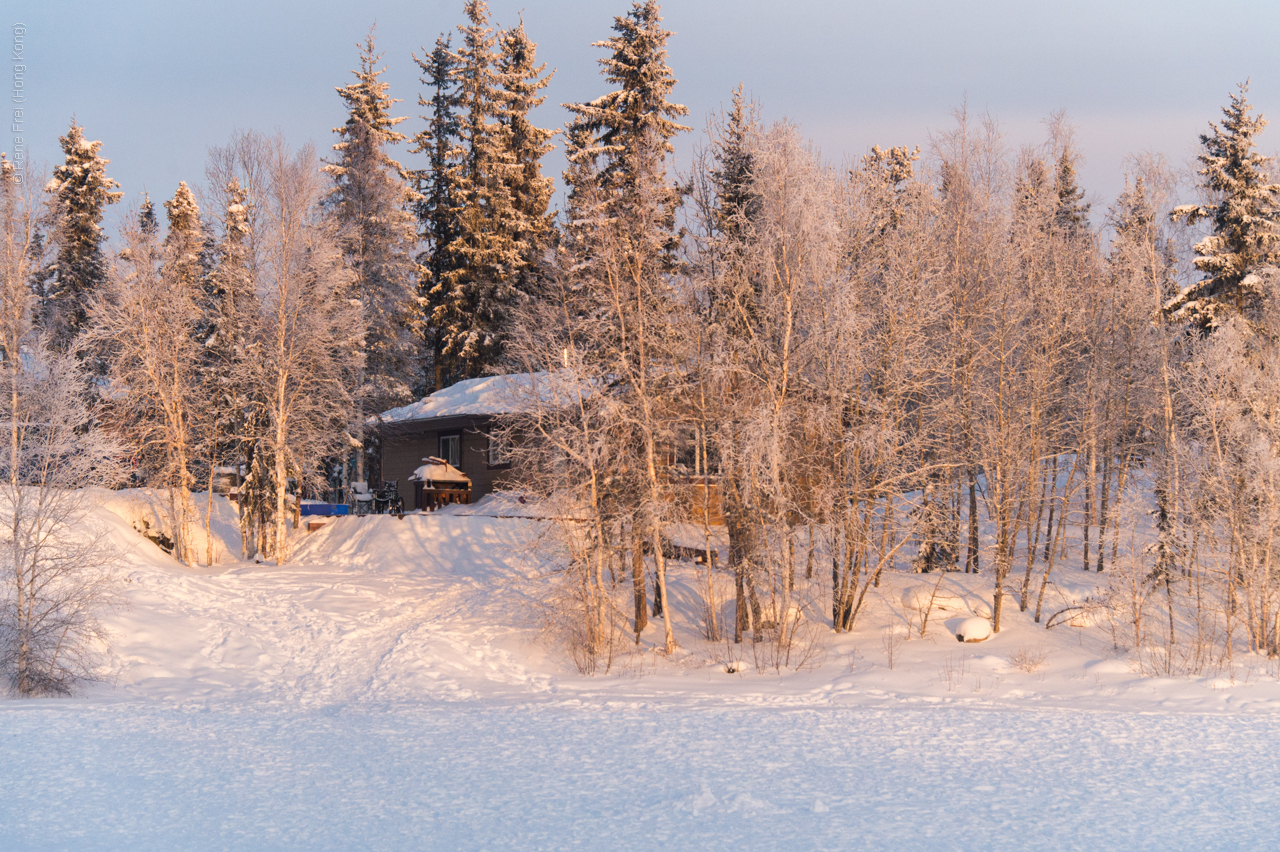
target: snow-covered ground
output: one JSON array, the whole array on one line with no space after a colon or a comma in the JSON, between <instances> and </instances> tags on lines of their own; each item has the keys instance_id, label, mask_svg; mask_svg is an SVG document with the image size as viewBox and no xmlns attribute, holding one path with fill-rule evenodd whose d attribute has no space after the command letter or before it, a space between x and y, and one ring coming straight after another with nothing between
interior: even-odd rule
<instances>
[{"instance_id":1,"label":"snow-covered ground","mask_svg":"<svg viewBox=\"0 0 1280 852\"><path fill-rule=\"evenodd\" d=\"M1271 845L1280 774L1268 744L1280 740L1280 686L1274 661L1245 657L1209 678L1142 678L1104 626L1042 628L1012 605L1001 633L981 644L960 645L950 632L989 595L989 576L947 575L953 609L934 614L922 639L901 603L904 590L927 582L918 575L889 575L850 636L815 630L812 661L801 671L758 670L750 647L702 641L694 621L699 568L682 562L674 570L671 595L682 649L670 660L654 651L659 625L651 625L640 648L622 653L609 673L586 678L543 632L544 563L531 546L542 528L528 507L497 501L425 515L338 519L299 540L295 559L283 568L235 560L231 508L217 497L212 530L227 553L213 569L180 567L132 529L148 512L138 493L110 493L97 515L123 555L130 608L110 616L115 637L111 679L70 700L0 700L0 734L6 745L0 805L0 849L774 849L1145 849L1264 848ZM1088 593L1097 578L1064 569L1058 604ZM727 601L728 578L715 578Z\"/></svg>"}]
</instances>

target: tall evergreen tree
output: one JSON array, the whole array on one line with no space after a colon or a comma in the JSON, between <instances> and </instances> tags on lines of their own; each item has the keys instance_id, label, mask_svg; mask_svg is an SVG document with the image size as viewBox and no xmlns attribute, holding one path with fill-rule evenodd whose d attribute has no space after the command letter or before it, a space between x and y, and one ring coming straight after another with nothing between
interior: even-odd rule
<instances>
[{"instance_id":1,"label":"tall evergreen tree","mask_svg":"<svg viewBox=\"0 0 1280 852\"><path fill-rule=\"evenodd\" d=\"M421 272L419 283L419 300L426 320L422 325L428 365L427 387L437 389L444 387L443 335L433 318L443 303L445 275L457 266L448 249L457 236L457 212L458 194L453 163L458 158L460 129L458 116L459 100L454 72L456 59L450 49L450 38L443 35L436 40L433 50L422 58L414 57L422 73L421 82L434 90L429 101L419 95L418 105L430 108L426 129L415 135L411 153L426 153L429 167L415 172L415 184L419 197L415 210L419 224L419 236L424 248L418 256Z\"/></svg>"},{"instance_id":2,"label":"tall evergreen tree","mask_svg":"<svg viewBox=\"0 0 1280 852\"><path fill-rule=\"evenodd\" d=\"M1250 314L1259 306L1262 294L1250 272L1276 261L1279 235L1275 229L1280 212L1280 184L1268 183L1268 158L1254 150L1255 138L1267 124L1262 115L1251 119L1247 81L1231 97L1231 105L1223 108L1224 120L1220 126L1210 122L1211 132L1200 137L1204 152L1198 156L1202 186L1217 202L1203 205L1182 205L1172 210L1171 217L1191 224L1208 219L1212 224L1212 233L1196 245L1194 265L1205 277L1185 288L1165 304L1166 313L1173 319L1187 320L1204 332L1217 327L1229 312Z\"/></svg>"},{"instance_id":3,"label":"tall evergreen tree","mask_svg":"<svg viewBox=\"0 0 1280 852\"><path fill-rule=\"evenodd\" d=\"M368 328L364 347L365 363L361 397L375 411L405 402L418 382L413 374L418 367L413 329L419 318L415 290L419 274L415 259L416 229L411 209L418 199L408 182L410 174L387 153L387 148L407 138L393 128L406 118L390 116L391 106L399 101L388 96L388 84L381 81L373 29L360 46L360 63L354 83L336 89L348 108L348 121L335 131L341 140L333 146L338 157L323 167L335 182L327 201L342 229L341 239L347 262L357 276L356 290L363 306Z\"/></svg>"},{"instance_id":4,"label":"tall evergreen tree","mask_svg":"<svg viewBox=\"0 0 1280 852\"><path fill-rule=\"evenodd\" d=\"M745 235L746 227L758 206L758 194L754 187L754 157L750 143L751 137L758 129L758 108L745 100L742 84L733 91L732 107L722 132L713 142L716 166L709 172L715 193L715 207L712 219L720 236L731 241L738 241Z\"/></svg>"},{"instance_id":5,"label":"tall evergreen tree","mask_svg":"<svg viewBox=\"0 0 1280 852\"><path fill-rule=\"evenodd\" d=\"M204 348L208 367L204 373L205 393L215 409L210 457L212 464L243 463L247 479L241 487L238 505L244 557L253 555L263 534L258 524L271 517L269 479L263 472L266 460L260 437L266 430L260 391L246 380L245 362L259 356L252 334L253 321L261 309L251 266L249 241L252 231L248 193L238 178L225 170L211 173L211 179L216 178L216 198L220 202L222 233L212 250L215 264L210 276L210 303L206 316L212 328Z\"/></svg>"},{"instance_id":6,"label":"tall evergreen tree","mask_svg":"<svg viewBox=\"0 0 1280 852\"><path fill-rule=\"evenodd\" d=\"M204 272L204 237L199 208L193 193L185 181L181 181L172 199L164 202L169 228L164 243L166 251L165 274L171 277L194 298L198 298Z\"/></svg>"},{"instance_id":7,"label":"tall evergreen tree","mask_svg":"<svg viewBox=\"0 0 1280 852\"><path fill-rule=\"evenodd\" d=\"M91 297L107 278L107 264L101 247L105 238L101 225L105 206L120 201L119 183L106 176L105 167L110 161L99 156L102 142L86 140L82 128L73 119L68 134L59 140L65 156L64 164L56 167L45 190L53 196L55 220L54 235L57 251L53 274L39 293L41 323L50 334L52 344L60 351L65 351L75 337L87 324L87 306Z\"/></svg>"},{"instance_id":8,"label":"tall evergreen tree","mask_svg":"<svg viewBox=\"0 0 1280 852\"><path fill-rule=\"evenodd\" d=\"M668 100L676 81L666 62L666 43L671 33L663 29L657 2L634 2L628 14L614 18L615 36L595 44L611 53L601 61L606 79L619 88L591 102L564 105L576 115L568 126L571 229L570 243L574 286L585 294L580 326L571 332L586 345L576 356L588 361L602 385L609 384L627 431L626 442L636 474L630 500L636 542L645 541L652 549L655 570L654 615L663 615L666 652L675 650L661 541L667 482L660 473L659 450L674 428L662 403L662 393L670 393L674 375L669 319L678 309L669 279L679 239L674 220L681 193L667 178L667 156L673 149L671 137L686 129L673 120L688 110ZM636 607L643 606L642 577L637 573ZM576 357L566 349L566 361Z\"/></svg>"},{"instance_id":9,"label":"tall evergreen tree","mask_svg":"<svg viewBox=\"0 0 1280 852\"><path fill-rule=\"evenodd\" d=\"M147 193L144 193L139 213L139 228L142 233L151 236L155 236L158 232L159 227L154 205Z\"/></svg>"},{"instance_id":10,"label":"tall evergreen tree","mask_svg":"<svg viewBox=\"0 0 1280 852\"><path fill-rule=\"evenodd\" d=\"M530 120L530 112L545 101L545 96L539 94L549 83L554 72L544 75L546 64L536 65L536 44L529 39L521 22L517 27L502 32L498 40L497 79L502 87L497 118L502 127L509 158L504 174L515 215L515 232L513 236L522 257L521 267L516 270L516 286L526 297L536 289L535 279L541 275L549 238L553 232L553 217L548 213L554 180L541 174L541 159L554 147L550 140L557 131L535 127Z\"/></svg>"},{"instance_id":11,"label":"tall evergreen tree","mask_svg":"<svg viewBox=\"0 0 1280 852\"><path fill-rule=\"evenodd\" d=\"M536 47L521 26L497 33L484 0L471 0L463 7L468 21L458 28L462 41L456 53L442 36L429 56L416 60L423 73L422 82L434 89L432 100L419 99L420 105L432 107L427 129L415 137L415 151L429 154L429 167L416 175L422 199L416 211L427 248L421 259L425 268L421 288L428 317L426 342L431 354L435 388L494 369L500 359L513 305L536 289L552 231L552 217L547 213L553 182L540 174L540 160L550 148L552 132L532 125L528 114L545 99L539 94L551 78L536 62Z\"/></svg>"},{"instance_id":12,"label":"tall evergreen tree","mask_svg":"<svg viewBox=\"0 0 1280 852\"><path fill-rule=\"evenodd\" d=\"M456 236L446 249L452 265L438 285L438 304L431 317L441 337L441 375L445 383L481 375L498 363L510 305L519 297L514 278L524 264L517 238L519 220L507 176L512 164L507 128L497 119L504 103L497 68L496 38L484 0L469 0L463 8L469 22L458 27L463 42L453 59L459 106L459 150L451 171L456 192Z\"/></svg>"},{"instance_id":13,"label":"tall evergreen tree","mask_svg":"<svg viewBox=\"0 0 1280 852\"><path fill-rule=\"evenodd\" d=\"M669 264L679 241L675 229L675 213L680 193L665 180L666 155L674 150L671 139L688 128L674 120L688 114L687 108L668 99L677 81L667 63L666 43L672 34L661 26L660 5L654 0L634 0L630 11L614 19L615 36L593 44L612 52L600 61L605 78L619 88L591 102L563 105L575 114L569 132L580 128L594 135L596 144L588 151L601 159L598 181L609 198L613 213L626 213L631 220L645 219L634 206L642 198L657 206L658 227L662 232L663 261Z\"/></svg>"},{"instance_id":14,"label":"tall evergreen tree","mask_svg":"<svg viewBox=\"0 0 1280 852\"><path fill-rule=\"evenodd\" d=\"M1079 187L1076 175L1076 155L1070 147L1066 147L1059 156L1055 176L1055 184L1057 199L1054 215L1054 224L1060 231L1073 238L1088 234L1088 216L1091 205L1083 201L1085 193L1083 189Z\"/></svg>"}]
</instances>

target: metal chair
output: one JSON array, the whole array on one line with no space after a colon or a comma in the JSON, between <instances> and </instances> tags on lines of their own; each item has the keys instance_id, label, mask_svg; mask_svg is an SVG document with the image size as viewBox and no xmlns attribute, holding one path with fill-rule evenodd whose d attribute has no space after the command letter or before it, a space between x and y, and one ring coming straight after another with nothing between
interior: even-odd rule
<instances>
[{"instance_id":1,"label":"metal chair","mask_svg":"<svg viewBox=\"0 0 1280 852\"><path fill-rule=\"evenodd\" d=\"M383 481L381 489L374 493L374 512L381 514L392 514L403 515L403 502L398 489L398 480Z\"/></svg>"},{"instance_id":2,"label":"metal chair","mask_svg":"<svg viewBox=\"0 0 1280 852\"><path fill-rule=\"evenodd\" d=\"M366 482L361 481L352 483L351 490L351 503L353 515L368 515L374 510L375 502L375 494L369 490Z\"/></svg>"}]
</instances>

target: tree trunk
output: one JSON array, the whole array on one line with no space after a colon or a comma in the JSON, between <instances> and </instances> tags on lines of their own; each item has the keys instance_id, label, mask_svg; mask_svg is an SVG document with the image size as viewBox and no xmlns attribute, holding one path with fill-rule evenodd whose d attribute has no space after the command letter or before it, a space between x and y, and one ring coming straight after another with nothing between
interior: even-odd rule
<instances>
[{"instance_id":1,"label":"tree trunk","mask_svg":"<svg viewBox=\"0 0 1280 852\"><path fill-rule=\"evenodd\" d=\"M641 635L648 623L646 592L646 585L641 540L635 536L633 530L631 545L632 577L634 604L634 614L633 619L636 645L640 643Z\"/></svg>"}]
</instances>

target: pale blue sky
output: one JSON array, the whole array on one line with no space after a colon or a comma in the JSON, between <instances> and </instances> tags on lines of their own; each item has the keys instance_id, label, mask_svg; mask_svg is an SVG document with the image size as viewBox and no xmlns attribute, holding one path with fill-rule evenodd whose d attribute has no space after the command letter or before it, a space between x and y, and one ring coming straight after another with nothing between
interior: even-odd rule
<instances>
[{"instance_id":1,"label":"pale blue sky","mask_svg":"<svg viewBox=\"0 0 1280 852\"><path fill-rule=\"evenodd\" d=\"M1126 154L1157 150L1182 165L1194 155L1197 138L1240 80L1252 78L1251 101L1266 114L1280 117L1280 2L1125 2L850 2L670 0L663 6L679 100L691 109L690 124L699 130L740 80L763 106L766 118L791 118L833 160L862 155L871 144L928 146L928 134L950 127L950 111L967 97L971 112L988 111L999 119L1011 147L1043 139L1042 119L1063 108L1077 127L1084 187L1104 209L1122 185ZM170 197L179 180L201 183L208 146L224 143L233 128L281 129L291 141L327 149L344 112L333 87L347 83L357 60L356 42L375 19L391 87L410 134L420 128L417 71L409 56L461 21L461 0L359 3L226 2L18 0L8 5L9 16L27 25L27 141L35 160L60 160L57 142L73 113L112 162L109 171L134 201L144 188L157 200ZM606 90L590 43L609 36L612 17L630 7L626 0L492 0L495 21L513 25L521 11L541 58L558 70L540 121L557 127L565 120L559 102L593 98ZM1263 134L1264 151L1280 150L1280 127ZM547 157L545 171L558 175L563 163L558 151ZM679 156L685 162L696 134L686 134ZM12 133L0 137L0 150L12 150ZM417 166L401 147L399 159Z\"/></svg>"}]
</instances>

